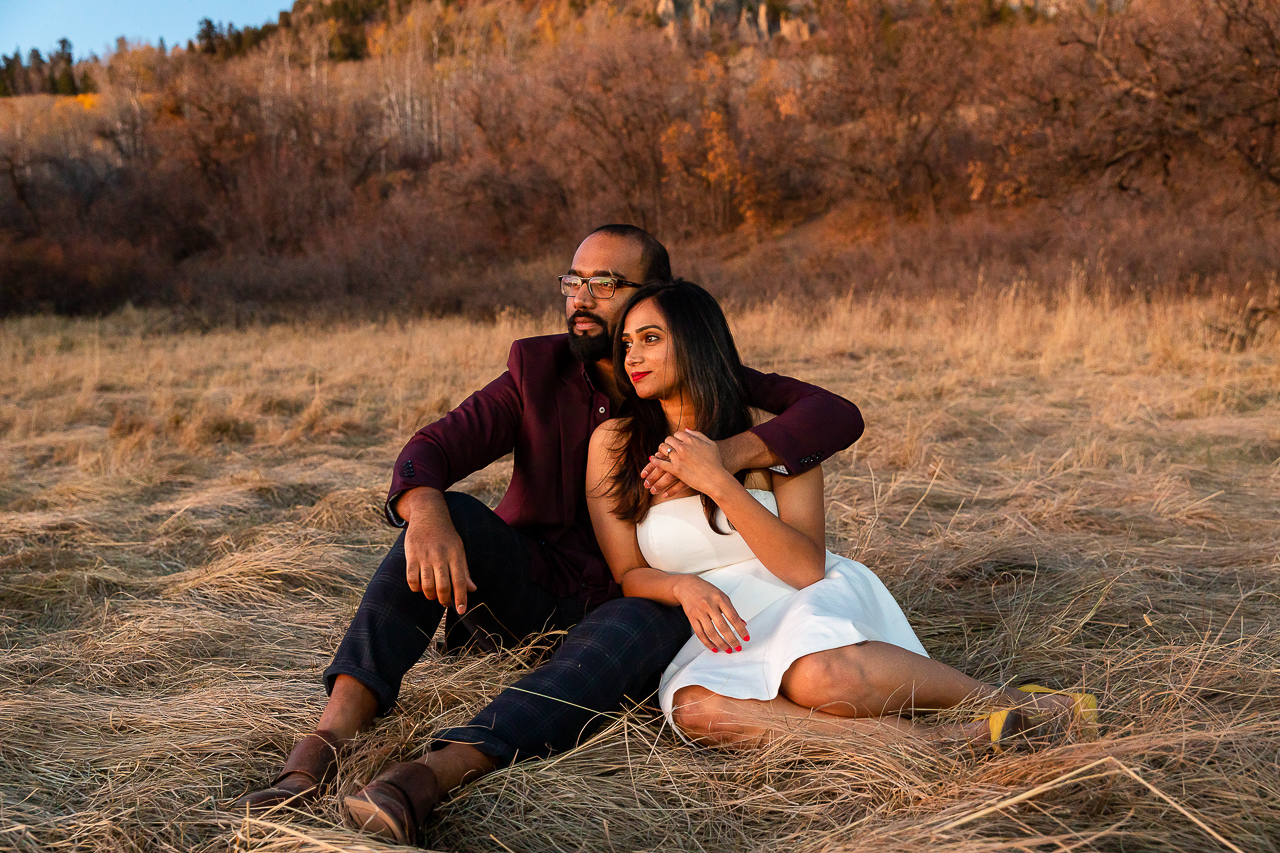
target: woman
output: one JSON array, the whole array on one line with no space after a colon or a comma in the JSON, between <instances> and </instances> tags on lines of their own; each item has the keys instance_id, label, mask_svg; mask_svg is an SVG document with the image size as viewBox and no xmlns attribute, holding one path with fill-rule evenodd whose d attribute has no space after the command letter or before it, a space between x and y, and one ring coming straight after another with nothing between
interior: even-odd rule
<instances>
[{"instance_id":1,"label":"woman","mask_svg":"<svg viewBox=\"0 0 1280 853\"><path fill-rule=\"evenodd\" d=\"M1097 702L1088 694L1063 694L1032 687L1016 690L981 683L929 658L888 590L865 566L827 552L821 467L790 477L755 470L736 477L723 468L714 439L743 432L753 421L732 336L716 300L695 284L679 281L642 287L624 308L614 345L617 384L629 398L628 416L605 422L591 438L588 466L588 502L597 539L623 593L683 607L695 633L663 675L659 692L662 708L678 732L700 743L755 746L792 732L858 732L884 743L911 737L989 740L998 746L1070 711L1091 724ZM974 699L988 699L1003 707L973 723L930 727L903 716L917 710L950 708ZM656 469L674 474L692 491L664 498L653 495L641 473Z\"/></svg>"}]
</instances>

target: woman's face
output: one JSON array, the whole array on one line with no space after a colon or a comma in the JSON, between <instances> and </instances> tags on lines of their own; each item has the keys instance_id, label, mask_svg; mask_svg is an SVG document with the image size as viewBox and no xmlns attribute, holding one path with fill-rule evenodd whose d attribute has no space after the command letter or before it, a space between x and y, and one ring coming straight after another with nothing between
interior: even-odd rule
<instances>
[{"instance_id":1,"label":"woman's face","mask_svg":"<svg viewBox=\"0 0 1280 853\"><path fill-rule=\"evenodd\" d=\"M645 399L664 398L676 392L679 384L675 353L665 319L653 299L647 299L632 309L625 319L622 337L625 354L625 367L638 396Z\"/></svg>"}]
</instances>

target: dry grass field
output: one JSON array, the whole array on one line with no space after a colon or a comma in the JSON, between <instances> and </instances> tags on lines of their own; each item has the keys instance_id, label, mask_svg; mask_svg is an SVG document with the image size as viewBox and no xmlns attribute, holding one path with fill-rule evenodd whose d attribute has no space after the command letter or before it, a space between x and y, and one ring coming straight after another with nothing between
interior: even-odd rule
<instances>
[{"instance_id":1,"label":"dry grass field","mask_svg":"<svg viewBox=\"0 0 1280 853\"><path fill-rule=\"evenodd\" d=\"M1070 290L1048 301L1009 286L960 301L851 297L802 312L785 307L736 310L731 318L748 363L820 383L858 402L869 425L863 440L827 465L829 547L873 566L900 600L932 655L986 680L1025 680L1097 691L1103 704L1101 740L1071 740L1037 752L978 756L965 749L869 751L855 741L783 742L758 755L688 749L643 710L628 713L575 752L493 774L443 807L428 839L432 849L467 851L1056 851L1079 850L1274 851L1280 848L1280 530L1280 332L1269 326L1242 352L1227 352L1206 329L1222 305L1188 300L1118 301ZM396 325L255 328L199 334L166 330L161 316L125 312L100 321L10 319L0 329L0 851L378 850L384 845L343 828L332 797L314 810L249 821L220 807L267 777L324 704L318 678L392 532L378 514L392 461L406 437L500 371L511 338L559 328L557 320L508 317L491 324L433 318ZM361 739L338 779L343 792L359 786L386 760L419 754L427 731L462 720L529 664L535 649L424 661L408 677L402 710ZM492 502L501 494L507 470L501 462L460 485Z\"/></svg>"}]
</instances>

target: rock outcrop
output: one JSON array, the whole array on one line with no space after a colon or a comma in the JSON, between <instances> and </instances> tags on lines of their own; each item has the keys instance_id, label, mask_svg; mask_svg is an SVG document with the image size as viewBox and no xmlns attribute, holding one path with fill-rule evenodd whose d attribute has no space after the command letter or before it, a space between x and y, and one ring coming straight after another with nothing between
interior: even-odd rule
<instances>
[{"instance_id":1,"label":"rock outcrop","mask_svg":"<svg viewBox=\"0 0 1280 853\"><path fill-rule=\"evenodd\" d=\"M791 41L804 41L810 37L814 25L812 8L809 0L793 0L782 12L771 11L767 4L758 0L657 0L656 13L659 20L674 36L681 25L685 23L692 34L708 33L714 25L723 24L734 32L737 39L745 43L754 43L778 36Z\"/></svg>"}]
</instances>

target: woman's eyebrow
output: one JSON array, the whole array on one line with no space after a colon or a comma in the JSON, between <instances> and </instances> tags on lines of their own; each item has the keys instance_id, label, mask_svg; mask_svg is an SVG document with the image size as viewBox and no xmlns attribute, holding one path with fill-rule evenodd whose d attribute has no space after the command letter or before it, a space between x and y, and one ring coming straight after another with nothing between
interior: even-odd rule
<instances>
[{"instance_id":1,"label":"woman's eyebrow","mask_svg":"<svg viewBox=\"0 0 1280 853\"><path fill-rule=\"evenodd\" d=\"M635 329L633 333L638 333L644 331L648 329L662 330L660 326L655 324L652 324L644 326Z\"/></svg>"}]
</instances>

